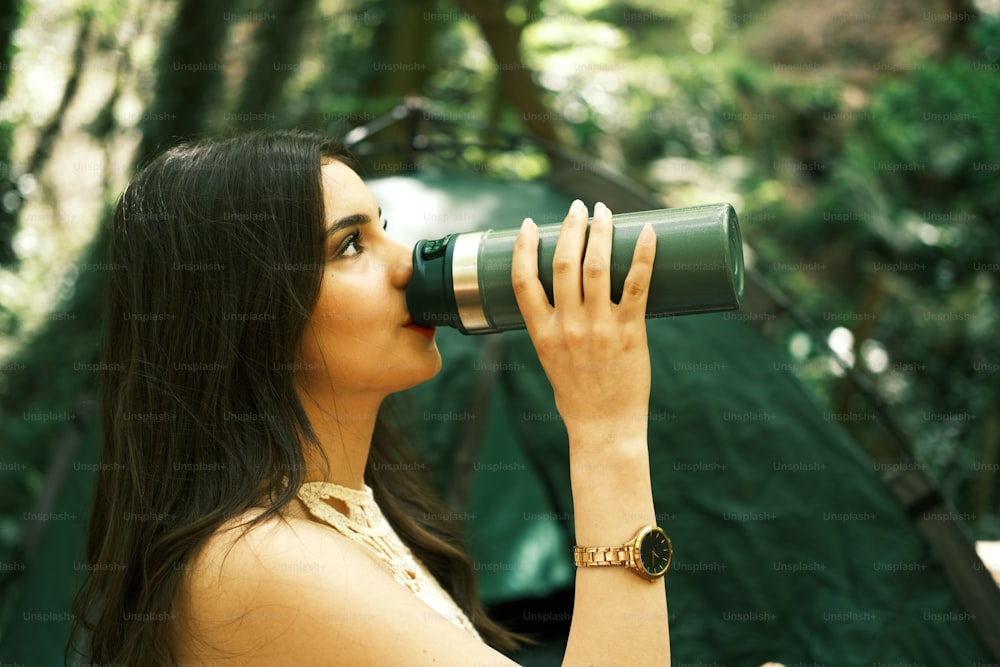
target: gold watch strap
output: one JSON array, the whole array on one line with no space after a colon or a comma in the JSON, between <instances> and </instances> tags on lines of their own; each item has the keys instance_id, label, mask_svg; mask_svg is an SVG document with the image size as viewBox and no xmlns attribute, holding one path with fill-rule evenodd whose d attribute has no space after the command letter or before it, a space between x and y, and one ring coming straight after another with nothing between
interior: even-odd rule
<instances>
[{"instance_id":1,"label":"gold watch strap","mask_svg":"<svg viewBox=\"0 0 1000 667\"><path fill-rule=\"evenodd\" d=\"M609 566L631 566L634 561L632 554L631 543L617 547L584 547L578 546L574 547L574 564L578 567Z\"/></svg>"}]
</instances>

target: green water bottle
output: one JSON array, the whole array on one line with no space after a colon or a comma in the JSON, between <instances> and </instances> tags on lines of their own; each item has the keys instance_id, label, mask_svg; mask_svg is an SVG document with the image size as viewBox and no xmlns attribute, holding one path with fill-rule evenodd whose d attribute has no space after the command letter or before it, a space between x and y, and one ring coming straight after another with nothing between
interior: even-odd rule
<instances>
[{"instance_id":1,"label":"green water bottle","mask_svg":"<svg viewBox=\"0 0 1000 667\"><path fill-rule=\"evenodd\" d=\"M611 266L612 300L619 302L639 233L646 223L650 223L657 237L656 252L647 303L647 318L732 310L742 304L744 284L742 241L735 210L727 203L647 211L614 215ZM413 323L422 327L451 326L467 334L492 333L525 328L510 281L513 250L518 229L498 231L490 230L448 235L439 239L417 241L413 253L413 273L406 290L407 303ZM539 226L539 279L552 302L552 259L562 223Z\"/></svg>"}]
</instances>

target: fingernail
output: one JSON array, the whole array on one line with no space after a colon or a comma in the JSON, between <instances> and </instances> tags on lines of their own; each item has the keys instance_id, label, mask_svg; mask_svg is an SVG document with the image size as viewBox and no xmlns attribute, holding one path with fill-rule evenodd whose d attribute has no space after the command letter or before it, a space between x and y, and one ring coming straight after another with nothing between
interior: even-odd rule
<instances>
[{"instance_id":1,"label":"fingernail","mask_svg":"<svg viewBox=\"0 0 1000 667\"><path fill-rule=\"evenodd\" d=\"M521 232L525 232L529 230L534 226L534 222L530 217L526 217L523 221L520 230Z\"/></svg>"},{"instance_id":2,"label":"fingernail","mask_svg":"<svg viewBox=\"0 0 1000 667\"><path fill-rule=\"evenodd\" d=\"M640 233L638 240L639 244L644 245L652 244L655 238L655 234L651 226L648 222L643 228Z\"/></svg>"},{"instance_id":3,"label":"fingernail","mask_svg":"<svg viewBox=\"0 0 1000 667\"><path fill-rule=\"evenodd\" d=\"M606 206L603 202L597 202L594 209L594 216L595 218L599 216L604 216L608 210Z\"/></svg>"},{"instance_id":4,"label":"fingernail","mask_svg":"<svg viewBox=\"0 0 1000 667\"><path fill-rule=\"evenodd\" d=\"M572 202L569 212L576 215L585 214L586 210L584 203L581 200L577 199Z\"/></svg>"}]
</instances>

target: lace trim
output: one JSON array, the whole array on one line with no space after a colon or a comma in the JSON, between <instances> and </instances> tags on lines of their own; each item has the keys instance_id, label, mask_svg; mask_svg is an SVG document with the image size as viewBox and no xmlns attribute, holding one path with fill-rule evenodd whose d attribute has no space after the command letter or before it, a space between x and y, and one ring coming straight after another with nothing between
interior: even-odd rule
<instances>
[{"instance_id":1,"label":"lace trim","mask_svg":"<svg viewBox=\"0 0 1000 667\"><path fill-rule=\"evenodd\" d=\"M298 498L305 504L312 514L346 534L364 536L374 539L389 534L391 528L374 499L372 490L366 485L361 491L325 482L309 482L302 485L297 493ZM348 516L341 513L324 501L329 498L334 498L343 502L348 510Z\"/></svg>"},{"instance_id":2,"label":"lace trim","mask_svg":"<svg viewBox=\"0 0 1000 667\"><path fill-rule=\"evenodd\" d=\"M345 536L364 546L382 562L395 580L445 617L478 638L478 632L463 612L394 532L375 500L371 488L366 485L362 490L358 490L327 482L306 482L297 490L297 496L314 517L326 523ZM344 503L348 511L347 516L324 501L332 497Z\"/></svg>"}]
</instances>

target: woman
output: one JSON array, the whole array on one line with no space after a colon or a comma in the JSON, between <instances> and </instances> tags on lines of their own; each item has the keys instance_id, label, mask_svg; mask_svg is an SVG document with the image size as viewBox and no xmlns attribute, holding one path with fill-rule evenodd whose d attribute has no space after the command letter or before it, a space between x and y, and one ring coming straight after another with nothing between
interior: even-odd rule
<instances>
[{"instance_id":1,"label":"woman","mask_svg":"<svg viewBox=\"0 0 1000 667\"><path fill-rule=\"evenodd\" d=\"M103 354L108 369L102 388L104 451L88 547L93 570L77 601L77 620L90 633L88 659L96 663L233 665L512 664L501 652L515 648L518 638L489 620L476 598L474 570L442 508L415 476L383 412L386 397L434 376L442 363L431 331L412 324L403 292L411 273L410 250L388 236L378 207L338 143L321 137L287 131L179 146L158 157L136 175L118 202L110 250L110 275ZM555 257L554 308L537 278L537 227L526 219L517 240L512 274L518 301L569 434L577 543L591 547L621 546L654 519L646 442L650 371L643 314L656 240L648 227L640 238L620 306L610 300L611 213L598 203L584 255L587 209L575 201L564 222ZM566 664L670 664L663 578L648 580L623 567L579 567ZM593 550L580 552L583 566L605 557Z\"/></svg>"}]
</instances>

